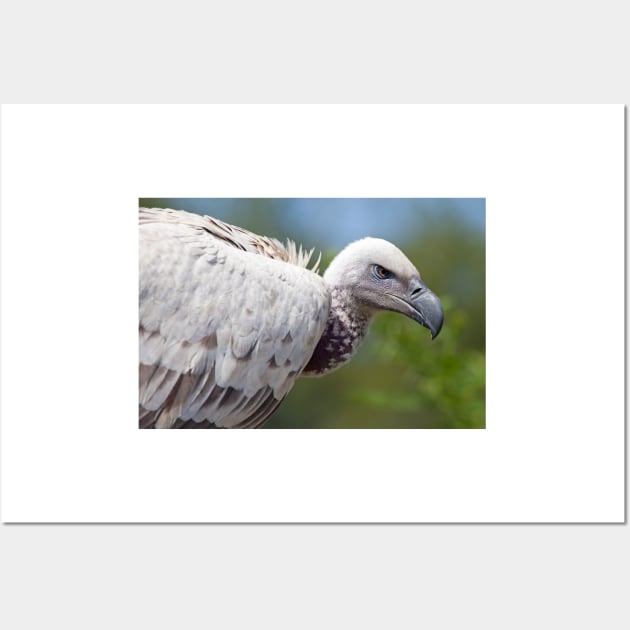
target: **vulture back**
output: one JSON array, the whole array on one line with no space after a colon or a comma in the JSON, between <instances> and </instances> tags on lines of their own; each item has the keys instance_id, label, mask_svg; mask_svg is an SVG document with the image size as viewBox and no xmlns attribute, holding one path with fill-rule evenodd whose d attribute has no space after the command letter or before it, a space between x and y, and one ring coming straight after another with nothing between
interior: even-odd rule
<instances>
[{"instance_id":1,"label":"vulture back","mask_svg":"<svg viewBox=\"0 0 630 630\"><path fill-rule=\"evenodd\" d=\"M210 218L179 211L141 208L140 216L140 428L220 428L257 427L269 416L286 395L309 360L324 330L330 305L330 294L322 278L305 267L311 255L290 245L286 248L274 239L266 238Z\"/></svg>"}]
</instances>

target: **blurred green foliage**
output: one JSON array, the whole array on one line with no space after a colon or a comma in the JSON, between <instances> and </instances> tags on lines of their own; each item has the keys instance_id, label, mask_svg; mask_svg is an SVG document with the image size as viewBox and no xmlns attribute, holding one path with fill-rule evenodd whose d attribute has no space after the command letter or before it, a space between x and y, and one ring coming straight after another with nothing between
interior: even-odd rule
<instances>
[{"instance_id":1,"label":"blurred green foliage","mask_svg":"<svg viewBox=\"0 0 630 630\"><path fill-rule=\"evenodd\" d=\"M465 310L456 306L450 297L444 296L442 300L448 325L431 346L420 349L417 326L403 318L388 314L376 319L372 332L375 336L375 353L381 363L389 366L398 376L400 391L384 390L380 388L366 391L359 389L355 390L354 397L359 402L381 408L385 414L392 410L415 414L421 409L426 420L430 419L430 426L437 428L483 428L485 424L485 356L483 351L468 347L464 339L469 318Z\"/></svg>"},{"instance_id":2,"label":"blurred green foliage","mask_svg":"<svg viewBox=\"0 0 630 630\"><path fill-rule=\"evenodd\" d=\"M300 378L286 399L266 424L264 428L485 428L485 215L476 224L470 222L470 210L463 200L418 200L401 200L356 200L345 221L356 228L343 242L370 235L387 238L400 247L419 270L425 282L441 298L445 312L444 326L439 336L432 341L427 330L399 314L385 313L376 317L366 341L352 360L338 370L320 378ZM180 208L211 215L254 231L283 240L287 237L323 253L320 274L340 248L337 244L326 240L326 231L320 227L340 225L345 200L317 200L319 211L308 211L308 200L274 199L219 200L152 199L140 201L145 205ZM397 232L384 230L395 225Z\"/></svg>"}]
</instances>

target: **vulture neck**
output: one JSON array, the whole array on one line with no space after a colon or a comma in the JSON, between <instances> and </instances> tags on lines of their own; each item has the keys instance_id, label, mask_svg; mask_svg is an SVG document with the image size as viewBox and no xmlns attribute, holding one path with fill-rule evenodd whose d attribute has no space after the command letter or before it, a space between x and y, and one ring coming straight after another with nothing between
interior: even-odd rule
<instances>
[{"instance_id":1,"label":"vulture neck","mask_svg":"<svg viewBox=\"0 0 630 630\"><path fill-rule=\"evenodd\" d=\"M331 291L331 305L325 330L317 345L309 362L303 371L302 375L318 376L337 369L351 358L367 333L373 315L367 312L359 306L347 289L334 287Z\"/></svg>"}]
</instances>

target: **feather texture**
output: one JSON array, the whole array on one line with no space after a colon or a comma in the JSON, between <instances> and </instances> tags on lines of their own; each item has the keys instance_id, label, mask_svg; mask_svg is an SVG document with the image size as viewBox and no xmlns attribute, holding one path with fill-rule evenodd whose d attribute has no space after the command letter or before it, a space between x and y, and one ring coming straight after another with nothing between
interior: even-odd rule
<instances>
[{"instance_id":1,"label":"feather texture","mask_svg":"<svg viewBox=\"0 0 630 630\"><path fill-rule=\"evenodd\" d=\"M279 242L209 218L179 211L155 209L140 209L140 427L145 428L256 427L263 423L285 396L309 360L325 328L330 304L330 295L321 277L306 267L312 254L291 244L286 249Z\"/></svg>"}]
</instances>

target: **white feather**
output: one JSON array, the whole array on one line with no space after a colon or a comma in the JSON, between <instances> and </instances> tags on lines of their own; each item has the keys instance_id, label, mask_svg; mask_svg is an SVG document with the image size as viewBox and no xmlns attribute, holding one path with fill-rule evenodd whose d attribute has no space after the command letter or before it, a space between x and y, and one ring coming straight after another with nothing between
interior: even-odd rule
<instances>
[{"instance_id":1,"label":"white feather","mask_svg":"<svg viewBox=\"0 0 630 630\"><path fill-rule=\"evenodd\" d=\"M212 423L218 426L239 426L260 415L259 425L267 416L264 410L272 407L285 396L308 361L324 328L331 298L322 278L304 267L311 256L291 244L286 250L277 242L207 218L183 212L159 210L140 210L140 357L141 369L140 404L142 413L154 412L156 426L171 427L180 419Z\"/></svg>"}]
</instances>

